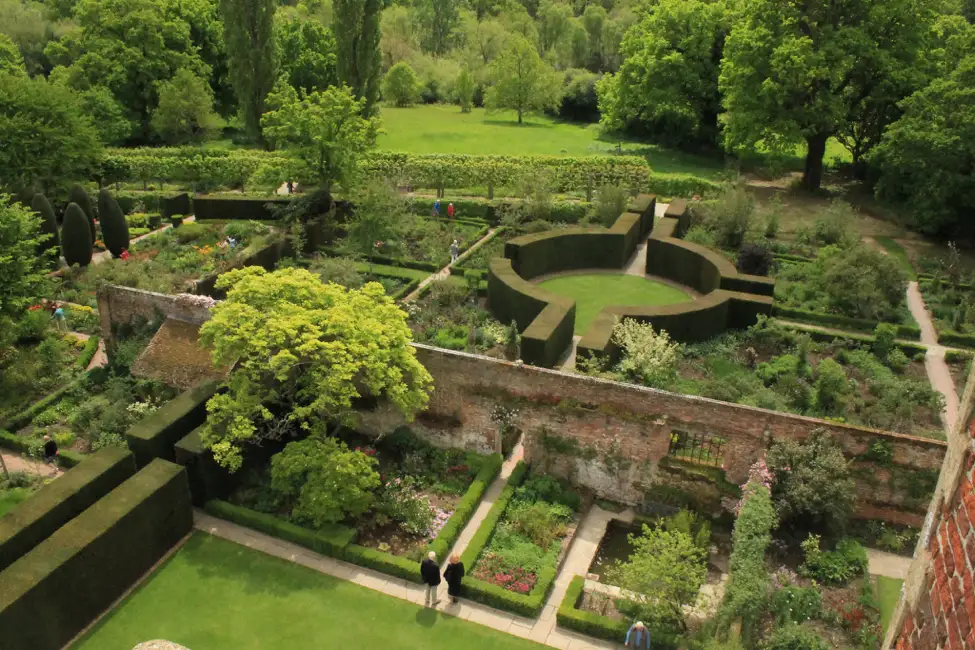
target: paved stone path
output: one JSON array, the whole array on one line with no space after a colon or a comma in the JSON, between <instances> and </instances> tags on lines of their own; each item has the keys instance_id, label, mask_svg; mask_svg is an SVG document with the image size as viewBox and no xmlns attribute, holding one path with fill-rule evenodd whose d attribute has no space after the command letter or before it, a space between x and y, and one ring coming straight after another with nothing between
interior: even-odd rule
<instances>
[{"instance_id":1,"label":"paved stone path","mask_svg":"<svg viewBox=\"0 0 975 650\"><path fill-rule=\"evenodd\" d=\"M28 473L38 475L47 478L53 478L63 474L63 470L55 468L40 461L23 456L5 449L1 449L0 454L9 473Z\"/></svg>"},{"instance_id":2,"label":"paved stone path","mask_svg":"<svg viewBox=\"0 0 975 650\"><path fill-rule=\"evenodd\" d=\"M906 578L908 572L913 558L908 558L878 550L867 548L868 563L868 570L871 575L879 575L902 580Z\"/></svg>"},{"instance_id":3,"label":"paved stone path","mask_svg":"<svg viewBox=\"0 0 975 650\"><path fill-rule=\"evenodd\" d=\"M614 514L593 505L579 526L542 613L537 619L529 619L465 600L457 604L450 603L444 587L441 592L443 602L438 609L444 614L457 617L564 650L610 650L621 645L596 639L558 628L556 624L556 612L573 577L586 574L610 520L614 518L632 518L632 512ZM198 510L195 514L195 527L200 530L324 573L419 605L423 605L424 587L407 581L315 553L307 549L217 518ZM464 551L505 486L512 471L524 453L520 441L511 456L503 465L500 475L487 490L478 508L456 542L451 552L459 554Z\"/></svg>"},{"instance_id":4,"label":"paved stone path","mask_svg":"<svg viewBox=\"0 0 975 650\"><path fill-rule=\"evenodd\" d=\"M912 280L908 283L907 294L907 304L910 311L921 330L921 342L929 347L925 357L925 365L932 387L943 395L945 399L945 408L942 414L942 418L947 436L950 435L957 419L959 406L956 388L945 359L945 348L938 344L937 334L930 316L927 310L917 282Z\"/></svg>"},{"instance_id":5,"label":"paved stone path","mask_svg":"<svg viewBox=\"0 0 975 650\"><path fill-rule=\"evenodd\" d=\"M422 281L416 289L404 298L404 301L412 301L417 299L421 291L432 282L445 279L451 275L450 270L455 262L451 262L437 272L432 274ZM463 255L475 250L489 241L494 237L498 229L492 227L485 236L471 246Z\"/></svg>"}]
</instances>

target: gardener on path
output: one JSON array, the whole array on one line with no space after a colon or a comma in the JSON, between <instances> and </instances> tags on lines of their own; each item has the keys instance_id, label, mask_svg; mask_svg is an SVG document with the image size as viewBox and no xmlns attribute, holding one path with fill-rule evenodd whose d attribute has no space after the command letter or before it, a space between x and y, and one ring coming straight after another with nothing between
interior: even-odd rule
<instances>
[{"instance_id":1,"label":"gardener on path","mask_svg":"<svg viewBox=\"0 0 975 650\"><path fill-rule=\"evenodd\" d=\"M651 647L650 635L649 631L641 621L638 621L630 627L627 633L625 643L625 647L639 648L643 648L647 650Z\"/></svg>"},{"instance_id":2,"label":"gardener on path","mask_svg":"<svg viewBox=\"0 0 975 650\"><path fill-rule=\"evenodd\" d=\"M455 210L454 206L452 202L449 202L447 210L447 214L449 219L453 219L455 214Z\"/></svg>"},{"instance_id":3,"label":"gardener on path","mask_svg":"<svg viewBox=\"0 0 975 650\"><path fill-rule=\"evenodd\" d=\"M59 452L57 442L48 435L43 435L43 458L45 463L52 466L54 470L54 474L57 475L58 471L58 467L57 463Z\"/></svg>"},{"instance_id":4,"label":"gardener on path","mask_svg":"<svg viewBox=\"0 0 975 650\"><path fill-rule=\"evenodd\" d=\"M436 218L440 216L440 201L438 197L433 205L432 216Z\"/></svg>"},{"instance_id":5,"label":"gardener on path","mask_svg":"<svg viewBox=\"0 0 975 650\"><path fill-rule=\"evenodd\" d=\"M426 584L425 601L425 606L435 607L440 601L437 597L438 588L441 582L439 567L436 560L436 552L430 551L427 558L421 562L420 570L422 581Z\"/></svg>"},{"instance_id":6,"label":"gardener on path","mask_svg":"<svg viewBox=\"0 0 975 650\"><path fill-rule=\"evenodd\" d=\"M458 240L454 239L449 249L451 257L451 265L458 259L459 255L459 247Z\"/></svg>"}]
</instances>

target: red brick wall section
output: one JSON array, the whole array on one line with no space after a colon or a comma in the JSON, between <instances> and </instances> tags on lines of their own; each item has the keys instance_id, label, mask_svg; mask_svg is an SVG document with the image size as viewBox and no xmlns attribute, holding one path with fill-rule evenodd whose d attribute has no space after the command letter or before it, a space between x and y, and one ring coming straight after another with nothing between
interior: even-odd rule
<instances>
[{"instance_id":1,"label":"red brick wall section","mask_svg":"<svg viewBox=\"0 0 975 650\"><path fill-rule=\"evenodd\" d=\"M896 650L975 650L975 528L975 456L969 447L966 457L966 465L954 494L947 507L937 515L928 547L930 557L926 585L912 611L907 611L896 639Z\"/></svg>"}]
</instances>

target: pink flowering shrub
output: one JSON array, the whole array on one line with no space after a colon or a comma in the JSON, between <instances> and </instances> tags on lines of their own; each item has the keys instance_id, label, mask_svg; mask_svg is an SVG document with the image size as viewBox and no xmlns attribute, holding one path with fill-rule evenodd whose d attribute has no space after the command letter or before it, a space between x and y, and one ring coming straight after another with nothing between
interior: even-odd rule
<instances>
[{"instance_id":1,"label":"pink flowering shrub","mask_svg":"<svg viewBox=\"0 0 975 650\"><path fill-rule=\"evenodd\" d=\"M518 566L510 566L501 555L488 552L479 560L473 573L473 577L499 586L507 590L523 594L530 593L537 579L536 574Z\"/></svg>"}]
</instances>

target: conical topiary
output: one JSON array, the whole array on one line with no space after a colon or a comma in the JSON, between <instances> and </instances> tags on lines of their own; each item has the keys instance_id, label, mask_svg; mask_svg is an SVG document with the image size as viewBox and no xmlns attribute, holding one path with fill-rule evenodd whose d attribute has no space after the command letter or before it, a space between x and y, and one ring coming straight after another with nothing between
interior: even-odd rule
<instances>
[{"instance_id":1,"label":"conical topiary","mask_svg":"<svg viewBox=\"0 0 975 650\"><path fill-rule=\"evenodd\" d=\"M49 235L48 239L40 244L38 250L39 255L50 255L50 261L53 267L58 267L58 259L60 252L60 246L59 235L54 211L50 203L42 193L36 193L31 200L31 209L39 215L41 222L41 232L46 235ZM46 252L53 249L54 253L50 254Z\"/></svg>"},{"instance_id":2,"label":"conical topiary","mask_svg":"<svg viewBox=\"0 0 975 650\"><path fill-rule=\"evenodd\" d=\"M75 203L69 203L65 210L61 236L62 251L66 262L69 266L76 264L86 266L91 263L93 242L87 219L82 208Z\"/></svg>"},{"instance_id":3,"label":"conical topiary","mask_svg":"<svg viewBox=\"0 0 975 650\"><path fill-rule=\"evenodd\" d=\"M75 203L81 208L88 221L92 243L98 239L94 219L94 210L88 193L80 184L75 184L70 187L68 199L69 203Z\"/></svg>"},{"instance_id":4,"label":"conical topiary","mask_svg":"<svg viewBox=\"0 0 975 650\"><path fill-rule=\"evenodd\" d=\"M106 247L114 257L119 257L124 249L128 249L130 240L128 226L124 215L118 203L111 195L107 189L101 189L98 195L98 209L103 240Z\"/></svg>"}]
</instances>

